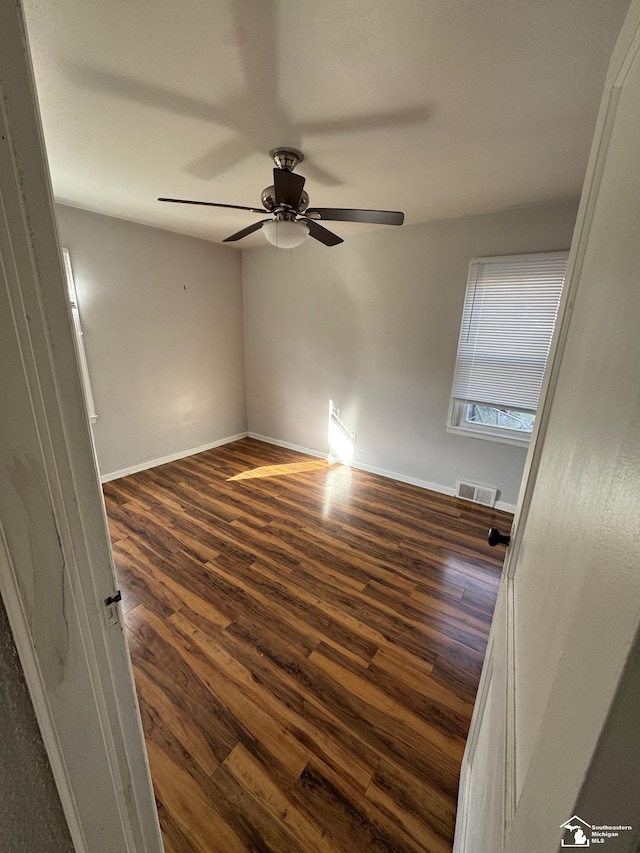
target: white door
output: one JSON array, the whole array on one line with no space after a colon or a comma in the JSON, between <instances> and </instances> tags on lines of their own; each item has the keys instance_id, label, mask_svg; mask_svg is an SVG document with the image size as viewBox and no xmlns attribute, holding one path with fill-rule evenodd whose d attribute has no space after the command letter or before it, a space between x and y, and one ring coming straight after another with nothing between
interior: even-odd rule
<instances>
[{"instance_id":1,"label":"white door","mask_svg":"<svg viewBox=\"0 0 640 853\"><path fill-rule=\"evenodd\" d=\"M623 675L640 621L640 60L640 0L633 0L609 68L570 258L563 313L536 435L531 447L505 567L495 619L462 772L455 850L461 853L551 853L573 839L560 825L572 818L617 687ZM620 814L584 814L578 841L585 847L591 831L587 824L631 824L631 816ZM615 849L632 849L621 836Z\"/></svg>"},{"instance_id":2,"label":"white door","mask_svg":"<svg viewBox=\"0 0 640 853\"><path fill-rule=\"evenodd\" d=\"M104 604L115 591L113 566L74 346L27 43L20 7L14 0L0 0L0 309L0 385L3 394L0 415L0 588L76 851L80 853L159 853L162 847L130 665L117 605Z\"/></svg>"}]
</instances>

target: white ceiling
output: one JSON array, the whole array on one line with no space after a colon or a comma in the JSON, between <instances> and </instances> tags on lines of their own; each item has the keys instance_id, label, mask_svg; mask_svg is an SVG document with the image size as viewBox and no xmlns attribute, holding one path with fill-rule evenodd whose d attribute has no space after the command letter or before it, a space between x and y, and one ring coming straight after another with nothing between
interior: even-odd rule
<instances>
[{"instance_id":1,"label":"white ceiling","mask_svg":"<svg viewBox=\"0 0 640 853\"><path fill-rule=\"evenodd\" d=\"M578 195L581 187L607 64L629 0L255 0L24 0L43 122L56 199L69 204L217 241L260 218L250 212L161 204L155 198L166 196L259 206L261 189L272 182L269 149L288 144L302 149L307 159L296 171L306 176L312 206L401 209L410 224ZM384 227L340 224L329 226L339 234ZM233 246L264 245L258 234Z\"/></svg>"}]
</instances>

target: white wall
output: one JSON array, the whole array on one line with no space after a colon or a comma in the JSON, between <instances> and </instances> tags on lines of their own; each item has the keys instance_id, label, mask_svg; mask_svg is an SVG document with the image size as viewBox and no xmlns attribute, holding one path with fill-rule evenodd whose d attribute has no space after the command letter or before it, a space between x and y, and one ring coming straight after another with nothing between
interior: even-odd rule
<instances>
[{"instance_id":1,"label":"white wall","mask_svg":"<svg viewBox=\"0 0 640 853\"><path fill-rule=\"evenodd\" d=\"M243 253L248 424L250 432L326 453L328 400L333 400L347 426L358 434L354 463L452 488L458 476L498 487L503 502L515 504L525 459L526 449L447 433L445 429L469 261L472 257L568 249L570 245L578 202L566 201L470 217L351 235L339 247L327 248L312 240L291 252L268 247Z\"/></svg>"},{"instance_id":2,"label":"white wall","mask_svg":"<svg viewBox=\"0 0 640 853\"><path fill-rule=\"evenodd\" d=\"M93 429L101 475L106 475L241 434L246 430L242 303L242 280L240 252L209 242L62 205L55 206L62 245L70 251L78 295L88 363L98 420Z\"/></svg>"}]
</instances>

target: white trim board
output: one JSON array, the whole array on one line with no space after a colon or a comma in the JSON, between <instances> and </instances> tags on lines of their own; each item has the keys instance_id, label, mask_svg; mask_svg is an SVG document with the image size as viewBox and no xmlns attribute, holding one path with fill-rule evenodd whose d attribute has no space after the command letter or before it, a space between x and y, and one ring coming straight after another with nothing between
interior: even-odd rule
<instances>
[{"instance_id":1,"label":"white trim board","mask_svg":"<svg viewBox=\"0 0 640 853\"><path fill-rule=\"evenodd\" d=\"M175 453L164 457L152 459L133 466L109 473L100 476L100 482L104 483L168 463L183 458L200 453L213 448L237 441L248 436L247 431L233 436L227 437L202 445Z\"/></svg>"},{"instance_id":2,"label":"white trim board","mask_svg":"<svg viewBox=\"0 0 640 853\"><path fill-rule=\"evenodd\" d=\"M373 466L352 462L351 467L391 479L450 496L455 496L455 488L435 483ZM247 437L319 458L327 458L328 451L324 452L276 439L249 431ZM497 500L495 509L514 514L516 505Z\"/></svg>"},{"instance_id":3,"label":"white trim board","mask_svg":"<svg viewBox=\"0 0 640 853\"><path fill-rule=\"evenodd\" d=\"M75 850L96 853L161 853L163 848L132 672L119 608L108 622L103 599L115 591L115 576L73 338L50 185L21 3L0 0L0 255L0 372L11 403L11 417L4 418L0 439L0 499L3 534L0 559L0 579L8 617Z\"/></svg>"}]
</instances>

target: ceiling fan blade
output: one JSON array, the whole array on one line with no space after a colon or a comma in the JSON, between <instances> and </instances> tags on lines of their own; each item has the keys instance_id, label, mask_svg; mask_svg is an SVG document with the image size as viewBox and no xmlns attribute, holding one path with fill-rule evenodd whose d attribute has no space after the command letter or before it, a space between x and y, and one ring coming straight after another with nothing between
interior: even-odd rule
<instances>
[{"instance_id":1,"label":"ceiling fan blade","mask_svg":"<svg viewBox=\"0 0 640 853\"><path fill-rule=\"evenodd\" d=\"M224 239L223 242L231 242L239 240L260 229L261 229L264 223L271 221L271 219L264 219L241 230Z\"/></svg>"},{"instance_id":2,"label":"ceiling fan blade","mask_svg":"<svg viewBox=\"0 0 640 853\"><path fill-rule=\"evenodd\" d=\"M305 177L283 169L273 168L276 205L287 205L297 210L301 197L305 181Z\"/></svg>"},{"instance_id":3,"label":"ceiling fan blade","mask_svg":"<svg viewBox=\"0 0 640 853\"><path fill-rule=\"evenodd\" d=\"M244 210L257 213L262 213L266 212L264 208L258 208L243 206L228 204L216 203L203 201L166 198L162 197L157 200L163 202L169 202L185 204L199 205L241 210Z\"/></svg>"},{"instance_id":4,"label":"ceiling fan blade","mask_svg":"<svg viewBox=\"0 0 640 853\"><path fill-rule=\"evenodd\" d=\"M305 211L305 216L312 217L317 220L340 221L355 222L377 224L402 225L404 221L404 213L396 211L354 209L322 208L310 208Z\"/></svg>"},{"instance_id":5,"label":"ceiling fan blade","mask_svg":"<svg viewBox=\"0 0 640 853\"><path fill-rule=\"evenodd\" d=\"M327 246L334 246L344 242L343 239L314 221L305 217L300 217L308 225L310 236L318 240Z\"/></svg>"}]
</instances>

